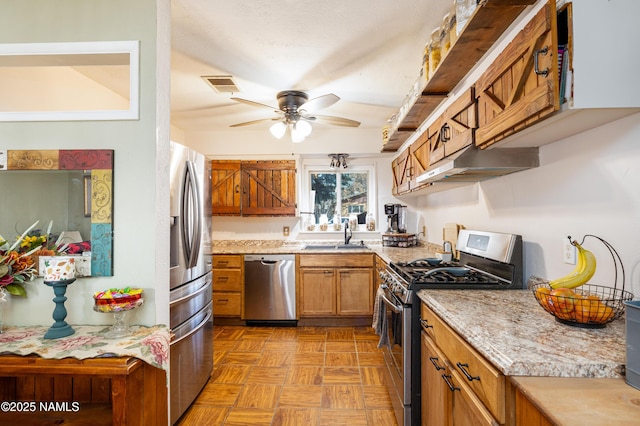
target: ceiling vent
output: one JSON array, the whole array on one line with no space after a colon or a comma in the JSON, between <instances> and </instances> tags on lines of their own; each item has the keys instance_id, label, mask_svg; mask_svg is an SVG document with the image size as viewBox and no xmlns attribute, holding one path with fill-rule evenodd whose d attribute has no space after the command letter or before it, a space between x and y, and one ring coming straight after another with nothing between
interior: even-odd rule
<instances>
[{"instance_id":1,"label":"ceiling vent","mask_svg":"<svg viewBox=\"0 0 640 426\"><path fill-rule=\"evenodd\" d=\"M236 93L241 92L237 85L232 76L202 76L201 78L217 92L220 93Z\"/></svg>"}]
</instances>

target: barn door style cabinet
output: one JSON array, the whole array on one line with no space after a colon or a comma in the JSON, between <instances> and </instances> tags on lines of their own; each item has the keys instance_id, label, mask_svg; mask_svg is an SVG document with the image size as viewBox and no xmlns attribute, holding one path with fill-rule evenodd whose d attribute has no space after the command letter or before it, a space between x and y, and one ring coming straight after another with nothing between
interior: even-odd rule
<instances>
[{"instance_id":1,"label":"barn door style cabinet","mask_svg":"<svg viewBox=\"0 0 640 426\"><path fill-rule=\"evenodd\" d=\"M296 208L295 198L296 194L296 172L295 161L248 161L226 160L212 160L212 215L257 216L294 216Z\"/></svg>"},{"instance_id":2,"label":"barn door style cabinet","mask_svg":"<svg viewBox=\"0 0 640 426\"><path fill-rule=\"evenodd\" d=\"M418 128L431 113L446 99L449 94L475 66L520 14L530 5L534 4L536 0L483 0L471 16L454 44L452 44L449 51L441 60L433 75L426 82L425 86L409 108L407 113L395 129L391 129L388 139L383 146L383 151L396 151Z\"/></svg>"},{"instance_id":3,"label":"barn door style cabinet","mask_svg":"<svg viewBox=\"0 0 640 426\"><path fill-rule=\"evenodd\" d=\"M640 34L637 18L640 14L640 2L632 0L606 1L561 1L549 0L539 2L527 23L478 80L475 85L478 102L479 127L476 133L476 144L483 149L490 146L519 147L539 146L562 139L640 111L640 86L637 82L637 70L640 65L639 56L634 54Z\"/></svg>"}]
</instances>

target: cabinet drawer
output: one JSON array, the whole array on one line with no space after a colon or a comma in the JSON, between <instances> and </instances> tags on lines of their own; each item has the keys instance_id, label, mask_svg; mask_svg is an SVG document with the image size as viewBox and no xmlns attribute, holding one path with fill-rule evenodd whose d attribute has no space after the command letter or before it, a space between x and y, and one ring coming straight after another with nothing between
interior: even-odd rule
<instances>
[{"instance_id":1,"label":"cabinet drawer","mask_svg":"<svg viewBox=\"0 0 640 426\"><path fill-rule=\"evenodd\" d=\"M300 267L321 267L333 268L342 267L374 267L374 254L315 254L313 255L300 255Z\"/></svg>"},{"instance_id":2,"label":"cabinet drawer","mask_svg":"<svg viewBox=\"0 0 640 426\"><path fill-rule=\"evenodd\" d=\"M241 268L243 263L243 255L212 255L212 262L213 268Z\"/></svg>"},{"instance_id":3,"label":"cabinet drawer","mask_svg":"<svg viewBox=\"0 0 640 426\"><path fill-rule=\"evenodd\" d=\"M449 361L451 370L457 372L459 376L464 378L464 382L486 406L492 414L502 425L505 421L505 377L464 340L425 305L421 303L421 318L423 322L423 329L432 339Z\"/></svg>"},{"instance_id":4,"label":"cabinet drawer","mask_svg":"<svg viewBox=\"0 0 640 426\"><path fill-rule=\"evenodd\" d=\"M214 316L240 316L241 312L241 297L240 293L222 293L213 293L213 312Z\"/></svg>"},{"instance_id":5,"label":"cabinet drawer","mask_svg":"<svg viewBox=\"0 0 640 426\"><path fill-rule=\"evenodd\" d=\"M222 269L218 270L213 270L213 291L227 291L240 292L242 289L243 280L242 279L242 270L238 269Z\"/></svg>"}]
</instances>

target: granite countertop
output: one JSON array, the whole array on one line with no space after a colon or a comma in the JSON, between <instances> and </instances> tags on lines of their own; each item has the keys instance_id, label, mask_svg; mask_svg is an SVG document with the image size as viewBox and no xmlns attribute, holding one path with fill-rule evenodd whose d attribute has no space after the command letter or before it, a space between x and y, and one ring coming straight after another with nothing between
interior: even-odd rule
<instances>
[{"instance_id":1,"label":"granite countertop","mask_svg":"<svg viewBox=\"0 0 640 426\"><path fill-rule=\"evenodd\" d=\"M217 240L212 243L211 254L303 254L334 253L363 253L372 252L378 255L386 262L405 262L424 257L432 257L437 246L433 244L421 245L407 248L389 247L384 247L380 240L365 240L362 249L351 248L347 249L335 249L331 250L323 249L316 250L304 248L308 245L337 245L342 241L330 240L310 240L306 241L268 240ZM354 243L359 244L360 240Z\"/></svg>"},{"instance_id":2,"label":"granite countertop","mask_svg":"<svg viewBox=\"0 0 640 426\"><path fill-rule=\"evenodd\" d=\"M541 308L530 290L419 290L418 297L464 339L506 376L535 376L620 378L626 355L624 323L623 317L599 329L586 329L562 324Z\"/></svg>"}]
</instances>

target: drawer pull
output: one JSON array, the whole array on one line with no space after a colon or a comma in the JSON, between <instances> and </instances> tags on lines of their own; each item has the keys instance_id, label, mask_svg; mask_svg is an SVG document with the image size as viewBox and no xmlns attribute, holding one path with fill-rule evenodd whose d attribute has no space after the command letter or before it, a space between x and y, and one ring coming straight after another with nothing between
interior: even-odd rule
<instances>
[{"instance_id":1,"label":"drawer pull","mask_svg":"<svg viewBox=\"0 0 640 426\"><path fill-rule=\"evenodd\" d=\"M469 369L469 365L467 363L463 364L459 362L456 365L469 381L478 380L479 382L480 378L479 376L471 376L467 370L468 367Z\"/></svg>"},{"instance_id":2,"label":"drawer pull","mask_svg":"<svg viewBox=\"0 0 640 426\"><path fill-rule=\"evenodd\" d=\"M229 299L218 299L218 301L216 302L221 303L228 303L229 301Z\"/></svg>"},{"instance_id":3,"label":"drawer pull","mask_svg":"<svg viewBox=\"0 0 640 426\"><path fill-rule=\"evenodd\" d=\"M544 55L545 57L548 52L548 45L543 48L535 51L534 54L534 71L536 75L541 75L546 77L547 76L549 72L549 68L545 68L544 70L540 70L539 67L538 58L540 54Z\"/></svg>"},{"instance_id":4,"label":"drawer pull","mask_svg":"<svg viewBox=\"0 0 640 426\"><path fill-rule=\"evenodd\" d=\"M229 277L223 276L219 277L216 277L216 281L228 281Z\"/></svg>"},{"instance_id":5,"label":"drawer pull","mask_svg":"<svg viewBox=\"0 0 640 426\"><path fill-rule=\"evenodd\" d=\"M432 363L437 371L442 370L443 370L446 368L441 366L437 364L438 358L436 357L429 357L429 359Z\"/></svg>"},{"instance_id":6,"label":"drawer pull","mask_svg":"<svg viewBox=\"0 0 640 426\"><path fill-rule=\"evenodd\" d=\"M428 322L426 320L420 319L420 324L421 322L422 327L427 328L433 328L433 326L428 324Z\"/></svg>"},{"instance_id":7,"label":"drawer pull","mask_svg":"<svg viewBox=\"0 0 640 426\"><path fill-rule=\"evenodd\" d=\"M216 262L216 266L225 265L229 264L228 263L228 261L223 261L221 260Z\"/></svg>"},{"instance_id":8,"label":"drawer pull","mask_svg":"<svg viewBox=\"0 0 640 426\"><path fill-rule=\"evenodd\" d=\"M460 388L458 387L453 386L449 379L453 376L444 374L441 376L447 384L449 388L452 392L458 390L456 391L460 391Z\"/></svg>"}]
</instances>

